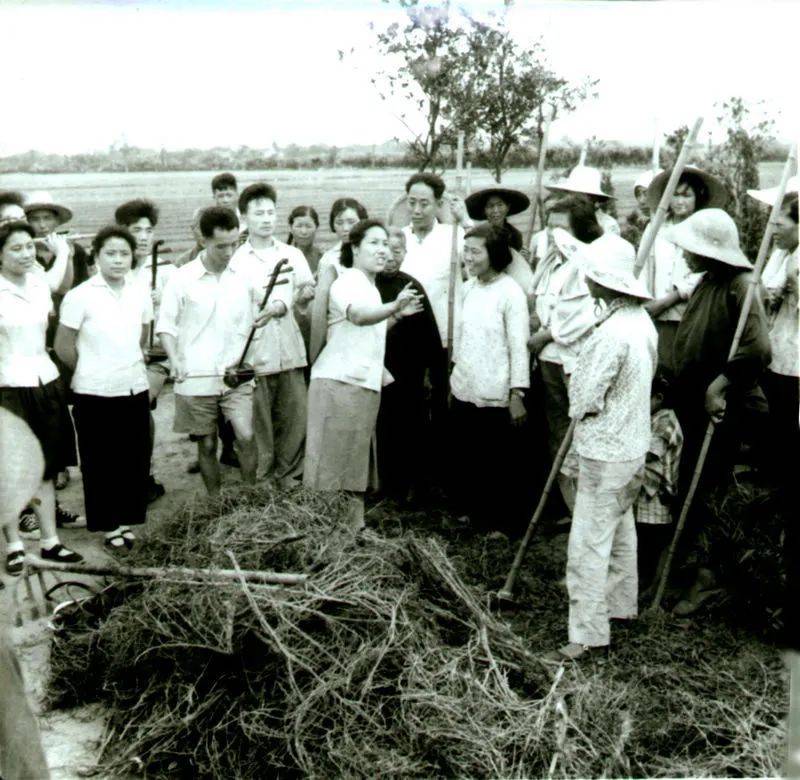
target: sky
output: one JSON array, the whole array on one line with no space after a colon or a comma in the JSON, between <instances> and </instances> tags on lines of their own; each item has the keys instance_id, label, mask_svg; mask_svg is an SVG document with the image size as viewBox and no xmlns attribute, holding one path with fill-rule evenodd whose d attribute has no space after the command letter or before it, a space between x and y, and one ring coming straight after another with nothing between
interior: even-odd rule
<instances>
[{"instance_id":1,"label":"sky","mask_svg":"<svg viewBox=\"0 0 800 780\"><path fill-rule=\"evenodd\" d=\"M4 0L0 1L0 53L5 101L0 136L0 156L30 150L63 153L98 151L122 140L133 146L172 149L325 143L330 145L371 144L410 135L398 118L403 104L381 101L369 78L381 63L369 48L375 37L368 24L381 28L401 18L396 3L377 0L147 0L143 2L88 0L56 3ZM800 3L792 0L668 0L649 2L558 0L513 0L509 22L520 44L542 38L555 72L572 80L599 78L599 96L553 124L552 137L581 143L588 137L651 145L655 132L666 132L705 116L702 138L715 131L715 103L736 94L753 104L764 100L763 109L775 119L779 139L794 139L800 127L800 101L794 100L796 35L800 18ZM500 0L453 0L479 17L503 4ZM339 62L338 49L356 51Z\"/></svg>"}]
</instances>

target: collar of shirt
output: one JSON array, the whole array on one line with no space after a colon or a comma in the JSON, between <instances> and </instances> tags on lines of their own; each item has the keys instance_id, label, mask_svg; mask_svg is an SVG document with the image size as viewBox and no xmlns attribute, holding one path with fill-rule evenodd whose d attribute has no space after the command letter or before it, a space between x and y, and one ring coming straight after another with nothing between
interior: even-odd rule
<instances>
[{"instance_id":1,"label":"collar of shirt","mask_svg":"<svg viewBox=\"0 0 800 780\"><path fill-rule=\"evenodd\" d=\"M416 244L421 245L425 243L434 236L442 223L439 222L435 217L431 229L431 230L421 237L414 233L412 225L407 225L403 230L407 238L413 240Z\"/></svg>"},{"instance_id":2,"label":"collar of shirt","mask_svg":"<svg viewBox=\"0 0 800 780\"><path fill-rule=\"evenodd\" d=\"M26 274L23 285L18 285L12 282L4 276L0 274L0 290L5 290L16 296L29 302L37 292L46 286L42 272L40 270L34 269Z\"/></svg>"}]
</instances>

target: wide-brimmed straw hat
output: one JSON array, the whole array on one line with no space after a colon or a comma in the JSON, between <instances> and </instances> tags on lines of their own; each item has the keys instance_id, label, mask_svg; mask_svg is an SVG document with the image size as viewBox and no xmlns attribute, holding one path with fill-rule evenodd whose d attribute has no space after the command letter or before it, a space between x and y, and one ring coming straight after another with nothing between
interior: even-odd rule
<instances>
[{"instance_id":1,"label":"wide-brimmed straw hat","mask_svg":"<svg viewBox=\"0 0 800 780\"><path fill-rule=\"evenodd\" d=\"M509 207L508 216L514 215L524 212L530 205L530 198L520 191L503 188L489 188L472 193L466 198L465 203L469 216L473 219L486 220L485 211L487 202L492 197L498 197Z\"/></svg>"},{"instance_id":2,"label":"wide-brimmed straw hat","mask_svg":"<svg viewBox=\"0 0 800 780\"><path fill-rule=\"evenodd\" d=\"M760 190L756 189L751 189L747 190L747 194L753 198L769 206L773 206L778 194L779 186ZM785 194L797 194L800 188L800 177L793 176L788 179L785 191Z\"/></svg>"},{"instance_id":3,"label":"wide-brimmed straw hat","mask_svg":"<svg viewBox=\"0 0 800 780\"><path fill-rule=\"evenodd\" d=\"M614 197L604 192L601 187L601 183L602 177L599 169L587 166L581 166L579 165L574 167L567 178L561 181L546 185L547 189L554 191L575 192L610 199Z\"/></svg>"},{"instance_id":4,"label":"wide-brimmed straw hat","mask_svg":"<svg viewBox=\"0 0 800 780\"><path fill-rule=\"evenodd\" d=\"M72 211L66 207L55 202L51 193L44 191L37 191L29 194L23 207L25 212L28 216L33 212L39 210L48 210L54 213L59 220L59 224L63 224L71 220L73 215Z\"/></svg>"},{"instance_id":5,"label":"wide-brimmed straw hat","mask_svg":"<svg viewBox=\"0 0 800 780\"><path fill-rule=\"evenodd\" d=\"M644 300L649 300L653 297L648 292L643 282L635 277L634 272L636 252L632 244L615 234L606 234L587 245L584 250L586 259L585 276L605 288Z\"/></svg>"},{"instance_id":6,"label":"wide-brimmed straw hat","mask_svg":"<svg viewBox=\"0 0 800 780\"><path fill-rule=\"evenodd\" d=\"M684 169L682 175L691 174L701 180L705 185L708 191L709 197L708 201L702 208L723 208L727 203L730 197L727 187L721 179L714 175L701 170L688 164ZM661 172L655 176L648 187L647 198L649 207L652 212L656 211L672 172L671 168Z\"/></svg>"},{"instance_id":7,"label":"wide-brimmed straw hat","mask_svg":"<svg viewBox=\"0 0 800 780\"><path fill-rule=\"evenodd\" d=\"M658 171L654 172L650 170L644 172L638 176L634 183L633 188L634 194L638 188L648 189L654 178L664 172L663 169L659 169Z\"/></svg>"},{"instance_id":8,"label":"wide-brimmed straw hat","mask_svg":"<svg viewBox=\"0 0 800 780\"><path fill-rule=\"evenodd\" d=\"M693 214L681 222L666 229L665 237L684 250L700 256L710 258L736 268L751 269L752 265L740 248L738 230L734 221L724 210L715 209L703 209Z\"/></svg>"}]
</instances>

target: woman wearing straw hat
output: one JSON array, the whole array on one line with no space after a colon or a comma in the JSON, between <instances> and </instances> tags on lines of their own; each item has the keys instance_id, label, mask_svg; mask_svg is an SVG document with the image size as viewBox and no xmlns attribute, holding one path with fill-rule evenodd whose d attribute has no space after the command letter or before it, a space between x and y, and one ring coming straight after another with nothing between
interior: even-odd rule
<instances>
[{"instance_id":1,"label":"woman wearing straw hat","mask_svg":"<svg viewBox=\"0 0 800 780\"><path fill-rule=\"evenodd\" d=\"M529 252L527 248L523 248L523 238L521 232L508 221L507 217L522 213L530 207L530 200L525 194L518 191L504 188L490 188L473 193L467 197L465 203L469 218L478 221L485 221L496 230L502 230L507 234L509 247L512 251L512 261L504 271L520 285L527 296L533 293L533 273L528 262Z\"/></svg>"},{"instance_id":2,"label":"woman wearing straw hat","mask_svg":"<svg viewBox=\"0 0 800 780\"><path fill-rule=\"evenodd\" d=\"M593 298L606 307L595 330L586 340L577 361L569 386L570 416L576 423L573 447L579 459L577 492L569 540L566 577L569 600L569 643L558 651L558 660L575 660L593 649L608 647L610 640L610 619L631 619L637 615L637 549L633 505L642 483L645 459L650 442L650 390L656 367L656 331L642 305L650 297L642 282L634 277L635 250L631 244L618 236L605 235L587 247L586 282Z\"/></svg>"},{"instance_id":3,"label":"woman wearing straw hat","mask_svg":"<svg viewBox=\"0 0 800 780\"><path fill-rule=\"evenodd\" d=\"M570 377L583 342L595 323L594 304L585 283L583 267L585 247L602 235L594 207L583 197L572 195L559 199L549 207L547 218L547 253L537 266L534 274L532 303L534 314L534 331L529 341L532 356L538 359L537 384L541 389L543 411L547 426L549 455L553 459L569 426L568 405L568 386ZM566 507L570 512L574 504L574 480L559 474L559 487Z\"/></svg>"},{"instance_id":4,"label":"woman wearing straw hat","mask_svg":"<svg viewBox=\"0 0 800 780\"><path fill-rule=\"evenodd\" d=\"M573 193L585 195L594 206L597 212L597 219L604 233L620 235L620 228L617 220L605 212L602 207L615 198L604 192L601 185L602 177L599 169L581 165L576 165L566 179L546 186L548 190L558 193Z\"/></svg>"},{"instance_id":5,"label":"woman wearing straw hat","mask_svg":"<svg viewBox=\"0 0 800 780\"><path fill-rule=\"evenodd\" d=\"M701 492L729 477L743 437L749 437L754 444L761 444L766 403L758 384L770 362L770 347L763 289L759 284L736 354L728 361L728 355L751 280L752 266L739 247L738 231L732 218L720 209L705 209L694 214L669 230L669 239L686 253L686 261L690 271L703 275L690 297L676 332L674 346L676 389L675 406L684 435L684 449L680 473L679 497L686 495L710 417L718 424L699 487ZM679 614L690 614L702 601L702 591L714 583L710 570L700 567L690 572L695 578L687 599L675 608ZM703 522L703 502L696 500L681 539L683 550L691 549Z\"/></svg>"},{"instance_id":6,"label":"woman wearing straw hat","mask_svg":"<svg viewBox=\"0 0 800 780\"><path fill-rule=\"evenodd\" d=\"M700 280L700 275L691 272L681 250L668 238L668 231L662 230L655 238L652 252L645 262L642 276L654 300L646 308L654 318L659 336L659 365L669 375L674 372L673 347L676 332L690 294ZM729 198L724 183L717 177L688 165L680 177L670 204L665 226L677 225L697 211L708 208L722 208ZM647 199L651 213L655 212L672 171L667 169L656 176L647 188Z\"/></svg>"},{"instance_id":7,"label":"woman wearing straw hat","mask_svg":"<svg viewBox=\"0 0 800 780\"><path fill-rule=\"evenodd\" d=\"M472 219L478 221L487 221L493 227L499 230L504 228L508 231L510 247L518 252L522 250L523 244L523 238L521 232L509 222L507 218L524 212L530 205L530 200L527 195L519 191L505 188L489 188L470 194L465 201L467 212Z\"/></svg>"}]
</instances>

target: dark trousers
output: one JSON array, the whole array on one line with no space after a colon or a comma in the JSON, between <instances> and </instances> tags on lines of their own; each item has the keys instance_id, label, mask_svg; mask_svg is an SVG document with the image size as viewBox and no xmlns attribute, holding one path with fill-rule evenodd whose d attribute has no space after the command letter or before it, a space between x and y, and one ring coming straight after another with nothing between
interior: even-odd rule
<instances>
[{"instance_id":1,"label":"dark trousers","mask_svg":"<svg viewBox=\"0 0 800 780\"><path fill-rule=\"evenodd\" d=\"M88 531L110 532L122 525L143 524L146 515L150 452L149 413L149 399L146 391L135 395L108 397L76 394L74 410L78 439Z\"/></svg>"},{"instance_id":2,"label":"dark trousers","mask_svg":"<svg viewBox=\"0 0 800 780\"><path fill-rule=\"evenodd\" d=\"M514 440L508 407L479 407L453 398L451 410L452 433L450 439L454 448L451 459L455 468L451 478L451 491L457 511L469 515L476 529L487 531L499 530L505 533L519 532L519 485L513 481Z\"/></svg>"},{"instance_id":3,"label":"dark trousers","mask_svg":"<svg viewBox=\"0 0 800 780\"><path fill-rule=\"evenodd\" d=\"M712 521L705 503L710 494L730 481L734 466L737 462L743 440L752 446L756 460L761 460L766 449L767 423L767 406L764 397L757 388L749 393L737 393L734 389L728 393L726 411L722 422L716 426L694 499L681 536L677 553L677 562L685 562L690 556L702 557L697 541L703 527ZM680 466L677 506L681 507L687 494L697 463L709 421L705 406L705 388L683 388L680 396L675 399L675 409L684 437Z\"/></svg>"},{"instance_id":4,"label":"dark trousers","mask_svg":"<svg viewBox=\"0 0 800 780\"><path fill-rule=\"evenodd\" d=\"M637 541L637 567L640 592L653 584L661 555L668 546L674 532L674 524L656 524L636 523Z\"/></svg>"},{"instance_id":5,"label":"dark trousers","mask_svg":"<svg viewBox=\"0 0 800 780\"><path fill-rule=\"evenodd\" d=\"M797 377L786 376L768 371L762 383L770 408L768 473L778 492L778 508L784 520L784 569L786 576L786 589L784 607L785 639L787 646L800 651L800 524L797 519L798 498L800 494L800 427L798 423L798 411L800 382Z\"/></svg>"},{"instance_id":6,"label":"dark trousers","mask_svg":"<svg viewBox=\"0 0 800 780\"><path fill-rule=\"evenodd\" d=\"M424 384L399 380L382 389L377 425L378 470L381 490L387 494L399 498L405 498L411 488L421 488L430 454Z\"/></svg>"}]
</instances>

